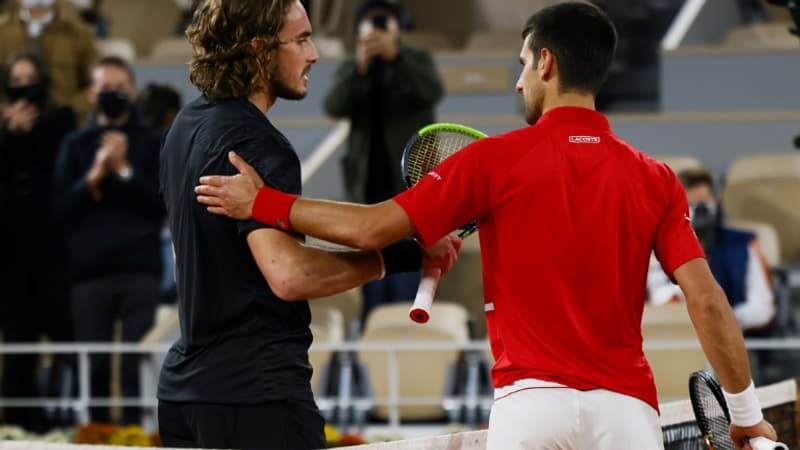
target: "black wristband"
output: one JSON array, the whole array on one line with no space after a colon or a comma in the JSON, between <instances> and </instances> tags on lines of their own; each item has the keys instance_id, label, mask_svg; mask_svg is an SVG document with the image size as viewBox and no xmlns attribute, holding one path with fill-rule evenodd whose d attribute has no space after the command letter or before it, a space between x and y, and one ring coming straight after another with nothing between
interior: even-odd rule
<instances>
[{"instance_id":1,"label":"black wristband","mask_svg":"<svg viewBox=\"0 0 800 450\"><path fill-rule=\"evenodd\" d=\"M406 238L391 245L381 250L380 251L384 260L385 270L385 275L388 276L395 273L408 272L415 272L421 270L422 258L422 249L415 239L410 238Z\"/></svg>"}]
</instances>

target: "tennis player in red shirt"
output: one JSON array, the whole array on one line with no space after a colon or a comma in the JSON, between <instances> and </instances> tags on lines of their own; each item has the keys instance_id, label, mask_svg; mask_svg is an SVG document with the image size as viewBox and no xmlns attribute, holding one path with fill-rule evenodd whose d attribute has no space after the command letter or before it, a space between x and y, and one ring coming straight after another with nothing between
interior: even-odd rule
<instances>
[{"instance_id":1,"label":"tennis player in red shirt","mask_svg":"<svg viewBox=\"0 0 800 450\"><path fill-rule=\"evenodd\" d=\"M545 8L533 15L525 25L520 61L523 67L515 89L523 96L526 120L531 126L480 140L451 157L411 189L384 203L366 206L300 198L266 188L256 174L234 154L230 158L242 174L235 177L206 177L197 189L198 199L213 212L242 219L251 217L320 238L365 249L377 249L411 234L426 246L467 222L479 220L486 316L495 364L491 372L496 395L489 422L488 449L582 449L663 448L656 393L651 370L642 351L641 323L650 250L654 250L666 273L679 283L687 297L687 307L704 350L725 389L732 415L731 435L739 448L748 448L745 437L777 438L770 424L764 420L754 391L742 336L724 294L714 280L691 226L684 190L672 171L615 137L605 116L595 111L595 94L605 79L618 40L612 23L602 11L588 3L568 2Z\"/></svg>"}]
</instances>

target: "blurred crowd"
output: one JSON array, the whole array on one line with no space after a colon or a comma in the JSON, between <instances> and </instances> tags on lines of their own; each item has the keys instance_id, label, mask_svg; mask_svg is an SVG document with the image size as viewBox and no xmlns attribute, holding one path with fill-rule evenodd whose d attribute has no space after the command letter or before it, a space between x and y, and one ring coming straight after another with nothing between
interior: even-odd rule
<instances>
[{"instance_id":1,"label":"blurred crowd","mask_svg":"<svg viewBox=\"0 0 800 450\"><path fill-rule=\"evenodd\" d=\"M36 342L44 337L52 341L110 342L116 338L128 342L138 342L152 325L159 302L171 302L175 292L163 281L164 253L164 211L158 191L158 156L161 135L181 106L181 96L170 86L148 85L138 93L131 64L116 55L99 58L94 40L108 33L99 12L100 0L59 3L49 0L24 0L3 3L0 23L0 129L0 199L4 213L0 226L0 236L7 251L0 270L0 281L6 288L0 299L0 327L4 342ZM3 355L2 368L2 397L64 397L76 394L73 356L56 356L45 368L37 355ZM69 412L29 408L5 408L3 421L38 431L73 420ZM109 355L92 356L91 389L98 396L109 397L111 368ZM120 385L124 397L138 397L138 356L122 357ZM123 410L122 423L140 423L139 411L132 408ZM92 409L92 420L111 421L108 408Z\"/></svg>"}]
</instances>

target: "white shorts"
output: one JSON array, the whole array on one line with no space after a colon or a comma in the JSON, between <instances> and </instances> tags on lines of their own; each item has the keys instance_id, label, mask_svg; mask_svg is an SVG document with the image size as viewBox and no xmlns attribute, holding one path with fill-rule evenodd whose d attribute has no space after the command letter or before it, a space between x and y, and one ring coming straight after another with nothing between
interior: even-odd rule
<instances>
[{"instance_id":1,"label":"white shorts","mask_svg":"<svg viewBox=\"0 0 800 450\"><path fill-rule=\"evenodd\" d=\"M532 379L525 379L495 390L495 399L491 410L486 450L515 450L519 449L574 450L590 449L595 450L663 450L663 439L658 414L650 405L636 398L605 390L580 391L555 383Z\"/></svg>"}]
</instances>

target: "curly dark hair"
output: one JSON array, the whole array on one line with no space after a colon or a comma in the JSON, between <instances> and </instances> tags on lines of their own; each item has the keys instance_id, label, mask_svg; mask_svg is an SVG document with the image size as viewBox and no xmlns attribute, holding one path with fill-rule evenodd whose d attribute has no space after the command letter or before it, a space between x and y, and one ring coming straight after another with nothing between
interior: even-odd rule
<instances>
[{"instance_id":1,"label":"curly dark hair","mask_svg":"<svg viewBox=\"0 0 800 450\"><path fill-rule=\"evenodd\" d=\"M247 96L260 87L268 85L275 62L274 55L280 43L278 34L290 7L299 0L203 0L195 11L192 22L186 32L194 52L190 70L190 80L211 102ZM251 43L254 39L261 42L255 48Z\"/></svg>"}]
</instances>

